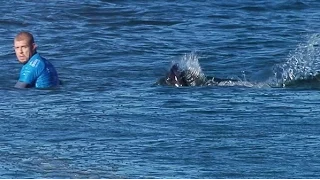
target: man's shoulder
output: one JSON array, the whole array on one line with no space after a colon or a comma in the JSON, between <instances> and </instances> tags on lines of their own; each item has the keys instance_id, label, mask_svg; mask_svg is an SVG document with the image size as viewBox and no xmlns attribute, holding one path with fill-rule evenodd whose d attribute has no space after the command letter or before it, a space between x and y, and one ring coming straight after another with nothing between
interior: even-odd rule
<instances>
[{"instance_id":1,"label":"man's shoulder","mask_svg":"<svg viewBox=\"0 0 320 180\"><path fill-rule=\"evenodd\" d=\"M44 64L45 58L41 57L38 53L34 55L33 55L29 61L28 61L27 65L32 67L36 67L35 68L40 66Z\"/></svg>"}]
</instances>

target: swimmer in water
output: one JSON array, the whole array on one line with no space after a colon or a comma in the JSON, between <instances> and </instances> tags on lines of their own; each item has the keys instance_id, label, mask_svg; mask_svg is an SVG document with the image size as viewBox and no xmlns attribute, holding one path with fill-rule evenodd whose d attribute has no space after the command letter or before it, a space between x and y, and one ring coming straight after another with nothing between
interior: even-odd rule
<instances>
[{"instance_id":1,"label":"swimmer in water","mask_svg":"<svg viewBox=\"0 0 320 180\"><path fill-rule=\"evenodd\" d=\"M58 86L60 83L57 72L54 67L49 61L42 57L37 52L37 45L36 45L32 34L28 32L19 32L14 39L14 49L18 60L23 66L20 72L19 80L15 85L16 88L28 88L32 87L41 88L50 88Z\"/></svg>"}]
</instances>

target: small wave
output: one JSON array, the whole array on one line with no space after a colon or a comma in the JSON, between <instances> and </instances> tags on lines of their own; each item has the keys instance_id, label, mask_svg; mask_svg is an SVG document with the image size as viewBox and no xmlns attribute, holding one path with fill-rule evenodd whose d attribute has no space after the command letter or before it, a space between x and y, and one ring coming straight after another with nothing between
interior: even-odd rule
<instances>
[{"instance_id":1,"label":"small wave","mask_svg":"<svg viewBox=\"0 0 320 180\"><path fill-rule=\"evenodd\" d=\"M259 5L251 5L240 7L239 9L250 12L261 12L266 11L269 9L263 4Z\"/></svg>"},{"instance_id":2,"label":"small wave","mask_svg":"<svg viewBox=\"0 0 320 180\"><path fill-rule=\"evenodd\" d=\"M131 26L172 26L180 23L182 23L178 21L162 20L130 20L124 25Z\"/></svg>"},{"instance_id":3,"label":"small wave","mask_svg":"<svg viewBox=\"0 0 320 180\"><path fill-rule=\"evenodd\" d=\"M305 9L309 7L306 3L299 0L288 0L288 1L281 3L278 4L275 8L279 10L300 10Z\"/></svg>"},{"instance_id":4,"label":"small wave","mask_svg":"<svg viewBox=\"0 0 320 180\"><path fill-rule=\"evenodd\" d=\"M318 75L301 78L286 82L283 86L286 87L291 88L295 88L312 89L320 89L320 74L318 74Z\"/></svg>"}]
</instances>

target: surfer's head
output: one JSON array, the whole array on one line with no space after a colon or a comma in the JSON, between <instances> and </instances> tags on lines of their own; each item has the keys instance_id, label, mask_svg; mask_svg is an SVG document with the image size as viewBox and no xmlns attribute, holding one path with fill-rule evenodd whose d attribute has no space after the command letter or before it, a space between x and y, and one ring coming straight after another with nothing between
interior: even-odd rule
<instances>
[{"instance_id":1,"label":"surfer's head","mask_svg":"<svg viewBox=\"0 0 320 180\"><path fill-rule=\"evenodd\" d=\"M18 33L14 39L14 48L18 61L23 64L27 63L30 58L36 53L36 47L37 47L34 41L33 35L31 33L27 32L20 32L19 35Z\"/></svg>"}]
</instances>

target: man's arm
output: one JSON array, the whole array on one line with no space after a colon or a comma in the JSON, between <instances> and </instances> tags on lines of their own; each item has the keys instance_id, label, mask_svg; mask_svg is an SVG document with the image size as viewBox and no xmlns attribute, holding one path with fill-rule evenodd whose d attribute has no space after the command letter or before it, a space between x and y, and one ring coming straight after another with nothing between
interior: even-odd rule
<instances>
[{"instance_id":1,"label":"man's arm","mask_svg":"<svg viewBox=\"0 0 320 180\"><path fill-rule=\"evenodd\" d=\"M26 88L30 87L29 84L28 84L24 82L18 81L15 85L14 87L17 88Z\"/></svg>"}]
</instances>

